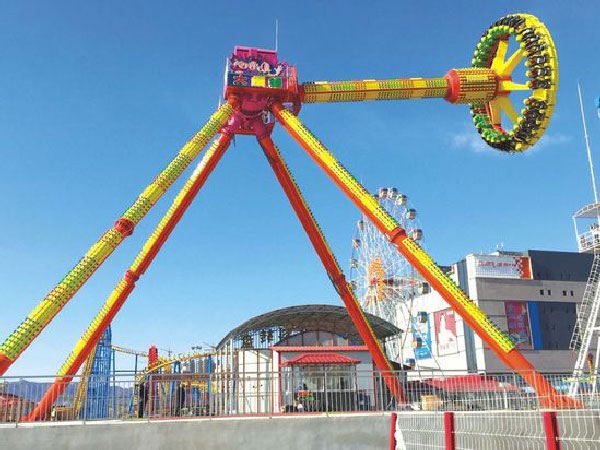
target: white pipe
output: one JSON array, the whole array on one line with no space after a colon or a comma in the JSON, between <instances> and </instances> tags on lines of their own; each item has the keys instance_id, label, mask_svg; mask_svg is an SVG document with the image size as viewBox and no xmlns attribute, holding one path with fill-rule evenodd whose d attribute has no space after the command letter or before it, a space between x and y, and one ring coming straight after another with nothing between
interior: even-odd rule
<instances>
[{"instance_id":1,"label":"white pipe","mask_svg":"<svg viewBox=\"0 0 600 450\"><path fill-rule=\"evenodd\" d=\"M592 180L594 195L595 202L598 203L598 199L595 179L593 167L593 163L592 159L591 152L587 130L584 111L583 106L581 88L580 83L578 83L578 88L580 107L581 111L582 121L584 132L588 162L590 167L590 171ZM599 112L599 118L600 116L600 110Z\"/></svg>"}]
</instances>

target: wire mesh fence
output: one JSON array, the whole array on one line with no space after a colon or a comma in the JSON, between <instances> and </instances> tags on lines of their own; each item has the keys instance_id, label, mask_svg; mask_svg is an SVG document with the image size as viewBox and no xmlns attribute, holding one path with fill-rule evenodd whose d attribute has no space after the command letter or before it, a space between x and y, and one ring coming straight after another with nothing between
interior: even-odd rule
<instances>
[{"instance_id":1,"label":"wire mesh fence","mask_svg":"<svg viewBox=\"0 0 600 450\"><path fill-rule=\"evenodd\" d=\"M0 423L30 421L70 421L150 419L217 416L343 412L392 411L396 404L381 374L373 371L344 370L261 373L169 373L136 375L128 373L116 374L106 379L89 378L77 376L66 382L56 380L52 377L0 377ZM62 393L54 398L47 393L53 391Z\"/></svg>"},{"instance_id":2,"label":"wire mesh fence","mask_svg":"<svg viewBox=\"0 0 600 450\"><path fill-rule=\"evenodd\" d=\"M472 412L457 412L454 417L455 421L454 428L456 444L456 449L472 449L491 448L499 450L513 450L546 449L546 437L542 414L538 411L531 410L529 411L494 411Z\"/></svg>"},{"instance_id":3,"label":"wire mesh fence","mask_svg":"<svg viewBox=\"0 0 600 450\"><path fill-rule=\"evenodd\" d=\"M529 449L546 448L548 430L543 418L545 401L517 374L462 374L419 371L391 373L330 367L307 367L271 372L164 373L152 374L115 373L107 377L75 377L60 387L61 394L53 401L45 403L44 396L55 381L55 377L0 377L0 423L18 423L32 420L53 421L146 420L181 418L293 414L327 414L333 412L398 412L396 438L399 449L445 448L448 426L446 414L452 412L452 434L456 449ZM557 437L563 449L600 449L600 379L594 375L586 374L575 380L570 374L545 374L546 378L560 395L566 395L574 382L578 385L573 398L580 403L575 409L556 409ZM404 393L404 402L397 402L390 393L387 380L392 377L399 381Z\"/></svg>"},{"instance_id":4,"label":"wire mesh fence","mask_svg":"<svg viewBox=\"0 0 600 450\"><path fill-rule=\"evenodd\" d=\"M558 431L559 436L558 439L561 444L562 450L583 449L587 450L600 449L600 408L594 409L572 410L557 412Z\"/></svg>"},{"instance_id":5,"label":"wire mesh fence","mask_svg":"<svg viewBox=\"0 0 600 450\"><path fill-rule=\"evenodd\" d=\"M443 412L410 412L406 411L398 414L396 425L395 437L398 449L445 449Z\"/></svg>"}]
</instances>

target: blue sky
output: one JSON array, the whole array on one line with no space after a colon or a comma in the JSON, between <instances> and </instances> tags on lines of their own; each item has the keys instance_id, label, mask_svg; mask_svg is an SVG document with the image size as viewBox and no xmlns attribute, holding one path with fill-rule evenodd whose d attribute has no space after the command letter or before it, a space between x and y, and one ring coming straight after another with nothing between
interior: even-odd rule
<instances>
[{"instance_id":1,"label":"blue sky","mask_svg":"<svg viewBox=\"0 0 600 450\"><path fill-rule=\"evenodd\" d=\"M350 2L271 2L258 9L245 2L116 2L5 2L0 8L0 147L2 157L0 243L0 339L4 339L128 206L215 109L221 89L224 64L234 45L273 47L275 18L280 19L279 57L297 65L300 81L429 76L441 76L453 67L468 67L477 40L490 23L508 12L522 11L524 2L369 2L369 7L354 7ZM593 149L600 143L600 132L592 101L600 94L596 2L530 1L526 9L546 22L558 47L561 77L557 108L545 139L526 155L507 155L483 148L470 121L467 107L434 100L348 104L305 105L300 117L369 189L393 185L406 194L419 213L427 247L438 262L446 265L469 253L494 250L499 243L512 250L537 249L576 250L570 214L592 199L576 95L576 80L582 81ZM254 315L292 304L317 302L340 303L253 138L239 136L112 325L115 344L144 350L151 344L180 351L205 342L213 344L235 326ZM12 367L9 374L55 373L181 187L179 182ZM347 270L357 211L278 126L273 134L342 265Z\"/></svg>"}]
</instances>

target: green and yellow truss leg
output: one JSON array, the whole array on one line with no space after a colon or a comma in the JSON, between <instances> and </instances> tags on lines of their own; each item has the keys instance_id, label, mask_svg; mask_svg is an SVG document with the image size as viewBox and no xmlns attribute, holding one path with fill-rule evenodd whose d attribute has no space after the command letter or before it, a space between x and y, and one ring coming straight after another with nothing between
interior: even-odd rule
<instances>
[{"instance_id":1,"label":"green and yellow truss leg","mask_svg":"<svg viewBox=\"0 0 600 450\"><path fill-rule=\"evenodd\" d=\"M51 321L104 261L126 237L132 233L135 226L145 215L196 157L199 153L229 119L238 100L232 98L229 103L222 105L209 120L180 151L177 155L115 223L114 227L105 233L89 250L73 269L69 271L66 275L4 342L0 347L0 375L4 374L19 356Z\"/></svg>"},{"instance_id":2,"label":"green and yellow truss leg","mask_svg":"<svg viewBox=\"0 0 600 450\"><path fill-rule=\"evenodd\" d=\"M24 420L31 421L45 420L48 416L50 409L58 397L62 394L81 365L95 348L102 335L135 287L137 279L143 275L207 179L230 144L232 136L228 134L223 134L214 141L193 173L173 201L171 206L148 239L121 281L119 282L85 332L59 371L54 383L47 390L37 405Z\"/></svg>"}]
</instances>

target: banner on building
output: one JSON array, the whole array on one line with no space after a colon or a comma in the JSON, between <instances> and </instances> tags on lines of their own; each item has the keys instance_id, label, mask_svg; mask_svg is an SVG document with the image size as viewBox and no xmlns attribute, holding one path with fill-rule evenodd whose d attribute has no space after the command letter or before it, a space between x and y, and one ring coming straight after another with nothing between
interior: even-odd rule
<instances>
[{"instance_id":1,"label":"banner on building","mask_svg":"<svg viewBox=\"0 0 600 450\"><path fill-rule=\"evenodd\" d=\"M505 301L505 308L508 325L508 331L511 338L514 341L516 348L523 349L533 349L532 343L527 305L527 302L509 301Z\"/></svg>"},{"instance_id":2,"label":"banner on building","mask_svg":"<svg viewBox=\"0 0 600 450\"><path fill-rule=\"evenodd\" d=\"M467 263L467 269L470 277L506 278L517 279L532 279L531 273L530 258L525 256L497 255L468 255L466 259Z\"/></svg>"},{"instance_id":3,"label":"banner on building","mask_svg":"<svg viewBox=\"0 0 600 450\"><path fill-rule=\"evenodd\" d=\"M438 355L444 355L458 352L457 351L456 318L453 310L449 308L445 310L434 312L434 321L436 340L438 351Z\"/></svg>"},{"instance_id":4,"label":"banner on building","mask_svg":"<svg viewBox=\"0 0 600 450\"><path fill-rule=\"evenodd\" d=\"M420 347L414 348L415 359L420 360L432 358L431 351L432 340L429 314L423 313L411 318L413 330L413 339L420 339L422 343Z\"/></svg>"}]
</instances>

